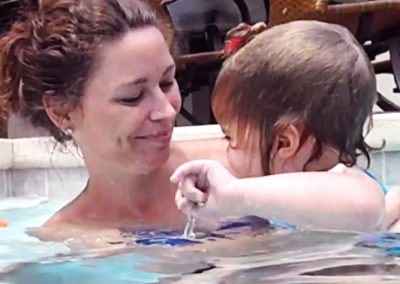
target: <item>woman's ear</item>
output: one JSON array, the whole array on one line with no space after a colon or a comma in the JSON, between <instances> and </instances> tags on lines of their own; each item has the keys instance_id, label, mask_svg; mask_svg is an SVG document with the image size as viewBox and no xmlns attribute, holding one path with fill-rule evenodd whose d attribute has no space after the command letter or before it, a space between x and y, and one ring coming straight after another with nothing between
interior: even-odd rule
<instances>
[{"instance_id":1,"label":"woman's ear","mask_svg":"<svg viewBox=\"0 0 400 284\"><path fill-rule=\"evenodd\" d=\"M53 95L45 94L42 99L45 110L48 116L53 123L62 131L64 131L69 128L72 129L73 127L73 123L71 119L69 114L74 107L73 103L59 98Z\"/></svg>"}]
</instances>

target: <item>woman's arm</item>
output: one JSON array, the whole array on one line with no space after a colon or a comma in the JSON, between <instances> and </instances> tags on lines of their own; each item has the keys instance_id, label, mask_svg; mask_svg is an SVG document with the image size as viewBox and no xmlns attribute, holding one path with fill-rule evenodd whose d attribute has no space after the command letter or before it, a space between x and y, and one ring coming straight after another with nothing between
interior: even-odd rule
<instances>
[{"instance_id":1,"label":"woman's arm","mask_svg":"<svg viewBox=\"0 0 400 284\"><path fill-rule=\"evenodd\" d=\"M385 201L386 209L385 219L382 228L382 230L393 232L400 232L400 188L399 186L395 186L389 190L385 197Z\"/></svg>"}]
</instances>

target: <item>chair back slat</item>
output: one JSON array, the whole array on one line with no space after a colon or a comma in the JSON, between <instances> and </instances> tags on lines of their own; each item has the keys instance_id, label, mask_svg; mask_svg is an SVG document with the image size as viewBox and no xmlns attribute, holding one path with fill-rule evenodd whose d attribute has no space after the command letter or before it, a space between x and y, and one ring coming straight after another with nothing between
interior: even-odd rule
<instances>
[{"instance_id":1,"label":"chair back slat","mask_svg":"<svg viewBox=\"0 0 400 284\"><path fill-rule=\"evenodd\" d=\"M357 0L343 1L339 4L332 4L332 1L328 0L270 0L270 11L269 26L272 26L296 20L309 19L313 19L324 20L324 18L328 18L332 19L332 16L338 16L343 15L356 14L386 10L400 10L400 0L385 0L363 1Z\"/></svg>"}]
</instances>

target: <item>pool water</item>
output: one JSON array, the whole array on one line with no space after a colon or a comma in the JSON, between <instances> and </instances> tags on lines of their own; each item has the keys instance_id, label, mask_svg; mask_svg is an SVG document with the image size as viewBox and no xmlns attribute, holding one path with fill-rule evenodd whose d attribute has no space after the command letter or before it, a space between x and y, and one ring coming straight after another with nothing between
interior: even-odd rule
<instances>
[{"instance_id":1,"label":"pool water","mask_svg":"<svg viewBox=\"0 0 400 284\"><path fill-rule=\"evenodd\" d=\"M205 234L194 243L180 239L179 233L163 231L150 233L144 232L137 234L124 232L128 248L115 254L98 251L76 253L63 243L53 242L43 242L24 233L27 227L39 226L50 216L62 206L63 202L48 202L37 200L14 200L0 201L0 217L9 223L9 227L0 229L0 283L172 283L336 283L400 283L400 235L379 233L375 234L361 234L346 232L322 231L293 231L284 229L264 230L245 237L238 237L238 231L249 229L238 222L226 227L221 231ZM182 240L182 244L172 245L167 241L172 238Z\"/></svg>"},{"instance_id":2,"label":"pool water","mask_svg":"<svg viewBox=\"0 0 400 284\"><path fill-rule=\"evenodd\" d=\"M157 280L165 275L146 272L135 267L142 265L144 258L133 254L124 254L103 258L89 258L81 260L74 257L59 257L52 260L50 259L36 263L26 264L3 276L1 280L6 283L27 283L34 284L51 283L64 284L75 283L79 284L88 283L96 283L100 284L111 283L153 283L159 281Z\"/></svg>"}]
</instances>

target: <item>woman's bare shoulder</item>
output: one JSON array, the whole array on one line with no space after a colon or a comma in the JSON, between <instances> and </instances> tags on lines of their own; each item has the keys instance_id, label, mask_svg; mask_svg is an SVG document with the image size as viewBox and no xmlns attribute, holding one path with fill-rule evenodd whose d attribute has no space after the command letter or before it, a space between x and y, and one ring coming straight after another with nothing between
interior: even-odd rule
<instances>
[{"instance_id":1,"label":"woman's bare shoulder","mask_svg":"<svg viewBox=\"0 0 400 284\"><path fill-rule=\"evenodd\" d=\"M62 242L74 251L83 251L95 249L104 249L108 248L113 249L119 249L126 246L123 242L121 233L118 229L100 228L64 223L60 223L55 226L49 226L34 228L29 228L27 232L30 236L35 237L42 241Z\"/></svg>"},{"instance_id":2,"label":"woman's bare shoulder","mask_svg":"<svg viewBox=\"0 0 400 284\"><path fill-rule=\"evenodd\" d=\"M66 205L61 209L58 211L44 223L43 227L56 227L60 225L75 223L73 221L75 218L72 216L75 215L75 211L70 208L75 206L72 204L76 201L72 201Z\"/></svg>"},{"instance_id":3,"label":"woman's bare shoulder","mask_svg":"<svg viewBox=\"0 0 400 284\"><path fill-rule=\"evenodd\" d=\"M203 159L209 159L216 160L224 164L225 164L226 160L226 151L228 144L226 140L222 138L212 138L210 139L201 139L181 141L174 141L171 145L172 153L180 155L184 157L188 160Z\"/></svg>"},{"instance_id":4,"label":"woman's bare shoulder","mask_svg":"<svg viewBox=\"0 0 400 284\"><path fill-rule=\"evenodd\" d=\"M83 218L90 210L94 201L87 198L86 194L86 189L85 189L72 200L67 203L51 217L47 220L43 226L48 227L56 227L62 225L69 224L67 225L73 224L77 224L81 222L85 218Z\"/></svg>"}]
</instances>

